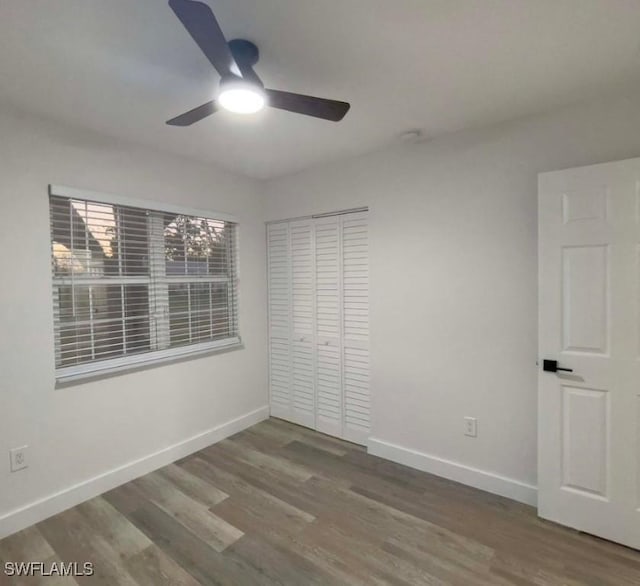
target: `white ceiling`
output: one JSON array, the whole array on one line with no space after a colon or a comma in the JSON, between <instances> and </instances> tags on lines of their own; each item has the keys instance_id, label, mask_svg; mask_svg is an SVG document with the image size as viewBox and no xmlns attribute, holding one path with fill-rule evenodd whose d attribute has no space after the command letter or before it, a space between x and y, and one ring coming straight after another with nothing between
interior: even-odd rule
<instances>
[{"instance_id":1,"label":"white ceiling","mask_svg":"<svg viewBox=\"0 0 640 586\"><path fill-rule=\"evenodd\" d=\"M430 137L468 127L510 119L596 95L640 80L640 0L209 0L228 38L244 37L257 42L263 55L256 69L269 87L349 101L353 107L343 122L335 124L272 109L248 118L221 112L189 128L167 127L163 121L211 99L219 77L163 0L1 0L0 5L0 98L24 109L165 150L208 161L257 178L272 178L326 161L371 151L395 140L404 130L419 127Z\"/></svg>"}]
</instances>

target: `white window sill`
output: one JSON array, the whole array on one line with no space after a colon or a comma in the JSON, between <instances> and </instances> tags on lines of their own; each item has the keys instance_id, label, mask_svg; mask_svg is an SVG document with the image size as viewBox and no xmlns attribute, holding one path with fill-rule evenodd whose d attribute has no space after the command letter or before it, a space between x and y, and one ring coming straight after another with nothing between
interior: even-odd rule
<instances>
[{"instance_id":1,"label":"white window sill","mask_svg":"<svg viewBox=\"0 0 640 586\"><path fill-rule=\"evenodd\" d=\"M185 361L217 354L243 349L244 345L238 337L224 342L217 342L147 353L125 358L65 368L56 370L56 389L83 384L88 382L154 368L172 363Z\"/></svg>"}]
</instances>

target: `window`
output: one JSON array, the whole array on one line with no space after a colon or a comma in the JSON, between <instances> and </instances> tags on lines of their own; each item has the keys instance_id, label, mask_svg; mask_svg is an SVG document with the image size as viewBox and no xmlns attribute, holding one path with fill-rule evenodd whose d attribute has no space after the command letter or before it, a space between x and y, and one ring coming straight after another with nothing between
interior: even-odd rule
<instances>
[{"instance_id":1,"label":"window","mask_svg":"<svg viewBox=\"0 0 640 586\"><path fill-rule=\"evenodd\" d=\"M155 210L117 198L51 186L50 204L56 368L57 378L63 380L102 371L116 369L240 343L237 319L236 224L227 218L221 219L215 214L182 210Z\"/></svg>"}]
</instances>

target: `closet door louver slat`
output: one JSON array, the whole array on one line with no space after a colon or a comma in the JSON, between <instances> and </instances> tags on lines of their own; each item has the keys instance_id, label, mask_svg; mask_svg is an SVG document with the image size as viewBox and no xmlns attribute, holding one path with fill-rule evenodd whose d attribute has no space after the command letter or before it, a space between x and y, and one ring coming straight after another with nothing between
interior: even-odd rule
<instances>
[{"instance_id":1,"label":"closet door louver slat","mask_svg":"<svg viewBox=\"0 0 640 586\"><path fill-rule=\"evenodd\" d=\"M343 365L344 419L343 438L358 443L365 443L369 435L371 423L369 385L369 280L368 257L368 224L366 214L350 214L342 217L341 235L342 247L343 311Z\"/></svg>"},{"instance_id":2,"label":"closet door louver slat","mask_svg":"<svg viewBox=\"0 0 640 586\"><path fill-rule=\"evenodd\" d=\"M335 436L341 436L343 413L341 343L342 330L341 323L341 282L340 259L340 230L338 216L325 219L320 219L315 222L316 293L316 376L317 410L316 418L317 430Z\"/></svg>"},{"instance_id":3,"label":"closet door louver slat","mask_svg":"<svg viewBox=\"0 0 640 586\"><path fill-rule=\"evenodd\" d=\"M310 427L315 427L314 348L315 319L314 304L314 276L313 223L309 221L290 222L290 251L291 257L292 311L292 421Z\"/></svg>"},{"instance_id":4,"label":"closet door louver slat","mask_svg":"<svg viewBox=\"0 0 640 586\"><path fill-rule=\"evenodd\" d=\"M288 419L292 417L291 328L291 274L289 244L289 223L270 224L267 228L268 272L268 297L270 330L269 335L270 381L270 390L271 412L274 416Z\"/></svg>"}]
</instances>

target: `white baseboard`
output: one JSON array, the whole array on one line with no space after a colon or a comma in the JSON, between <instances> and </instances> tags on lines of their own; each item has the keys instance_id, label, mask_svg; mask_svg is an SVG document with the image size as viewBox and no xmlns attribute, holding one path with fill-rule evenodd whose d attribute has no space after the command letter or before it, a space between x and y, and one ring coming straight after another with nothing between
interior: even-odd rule
<instances>
[{"instance_id":1,"label":"white baseboard","mask_svg":"<svg viewBox=\"0 0 640 586\"><path fill-rule=\"evenodd\" d=\"M34 524L134 479L144 475L239 432L269 417L269 407L265 406L260 408L149 455L113 469L19 508L0 517L0 539Z\"/></svg>"},{"instance_id":2,"label":"white baseboard","mask_svg":"<svg viewBox=\"0 0 640 586\"><path fill-rule=\"evenodd\" d=\"M470 486L520 502L533 506L537 505L537 488L529 484L493 473L427 454L374 438L368 438L368 452L373 455Z\"/></svg>"}]
</instances>

